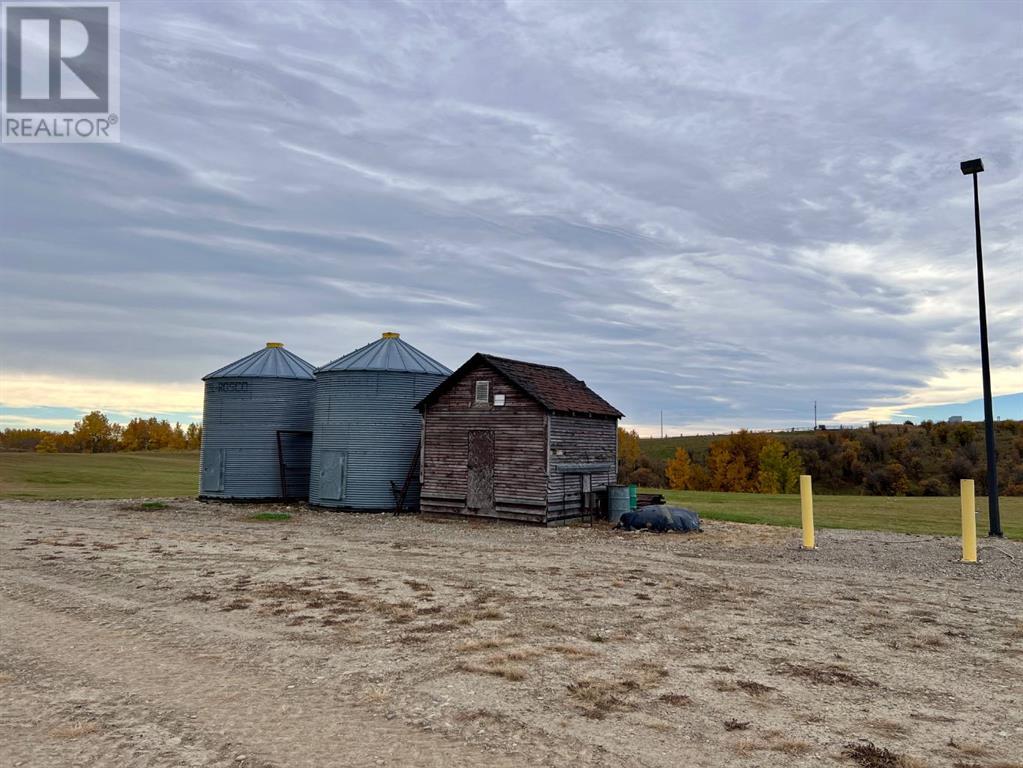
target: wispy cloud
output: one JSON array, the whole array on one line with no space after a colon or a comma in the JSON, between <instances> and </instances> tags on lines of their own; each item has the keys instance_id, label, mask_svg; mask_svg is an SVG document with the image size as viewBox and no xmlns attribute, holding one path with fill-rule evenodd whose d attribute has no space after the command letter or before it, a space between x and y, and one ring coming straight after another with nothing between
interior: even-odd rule
<instances>
[{"instance_id":1,"label":"wispy cloud","mask_svg":"<svg viewBox=\"0 0 1023 768\"><path fill-rule=\"evenodd\" d=\"M872 4L629 4L165 3L123 5L122 145L5 145L0 151L4 187L0 216L0 295L3 404L193 413L200 409L202 375L274 338L318 365L393 329L452 367L478 349L566 365L626 412L630 423L696 429L805 424L816 399L825 419L887 418L910 408L980 394L971 196L957 161L980 154L989 168L981 180L995 392L1019 391L1023 354L1023 25L1018 6L1006 3Z\"/></svg>"}]
</instances>

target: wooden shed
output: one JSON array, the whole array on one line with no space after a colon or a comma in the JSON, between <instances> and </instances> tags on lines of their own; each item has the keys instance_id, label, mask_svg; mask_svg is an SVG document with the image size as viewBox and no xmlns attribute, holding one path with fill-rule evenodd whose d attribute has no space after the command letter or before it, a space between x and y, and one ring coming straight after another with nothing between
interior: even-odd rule
<instances>
[{"instance_id":1,"label":"wooden shed","mask_svg":"<svg viewBox=\"0 0 1023 768\"><path fill-rule=\"evenodd\" d=\"M583 515L588 496L615 481L617 466L617 421L623 414L564 369L477 353L416 406L423 412L421 511L517 520L541 524L551 524Z\"/></svg>"}]
</instances>

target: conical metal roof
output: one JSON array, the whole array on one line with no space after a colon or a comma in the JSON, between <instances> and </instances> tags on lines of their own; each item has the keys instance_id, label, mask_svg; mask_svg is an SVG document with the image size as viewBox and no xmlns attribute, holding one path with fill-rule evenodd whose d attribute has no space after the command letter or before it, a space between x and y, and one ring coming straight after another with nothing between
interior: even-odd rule
<instances>
[{"instance_id":1,"label":"conical metal roof","mask_svg":"<svg viewBox=\"0 0 1023 768\"><path fill-rule=\"evenodd\" d=\"M313 379L314 366L296 355L284 349L284 345L278 342L267 342L266 347L203 377L203 380L218 378L271 378L294 379Z\"/></svg>"},{"instance_id":2,"label":"conical metal roof","mask_svg":"<svg viewBox=\"0 0 1023 768\"><path fill-rule=\"evenodd\" d=\"M316 369L316 373L332 371L393 371L450 376L452 371L437 361L400 339L399 334L388 332L382 334L382 338Z\"/></svg>"}]
</instances>

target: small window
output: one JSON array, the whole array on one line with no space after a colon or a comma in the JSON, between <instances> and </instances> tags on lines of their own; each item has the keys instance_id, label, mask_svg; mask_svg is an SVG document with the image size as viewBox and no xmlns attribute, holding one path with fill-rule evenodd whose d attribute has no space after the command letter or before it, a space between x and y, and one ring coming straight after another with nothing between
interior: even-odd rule
<instances>
[{"instance_id":1,"label":"small window","mask_svg":"<svg viewBox=\"0 0 1023 768\"><path fill-rule=\"evenodd\" d=\"M475 381L475 392L474 401L476 404L489 403L490 399L490 394L489 381Z\"/></svg>"}]
</instances>

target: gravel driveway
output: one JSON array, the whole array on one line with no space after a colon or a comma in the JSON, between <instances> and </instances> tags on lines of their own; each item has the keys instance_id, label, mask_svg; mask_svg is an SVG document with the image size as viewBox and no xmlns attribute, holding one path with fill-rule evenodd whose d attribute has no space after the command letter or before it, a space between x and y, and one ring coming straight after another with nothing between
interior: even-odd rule
<instances>
[{"instance_id":1,"label":"gravel driveway","mask_svg":"<svg viewBox=\"0 0 1023 768\"><path fill-rule=\"evenodd\" d=\"M557 766L956 766L1020 766L1023 753L1023 545L982 539L982 565L959 565L956 539L822 530L816 552L800 552L795 530L709 522L703 535L624 534L603 527L547 529L451 520L327 513L298 507L234 506L179 499L156 511L132 502L0 502L0 764L31 766ZM249 515L278 510L293 514L284 522L254 522Z\"/></svg>"}]
</instances>

